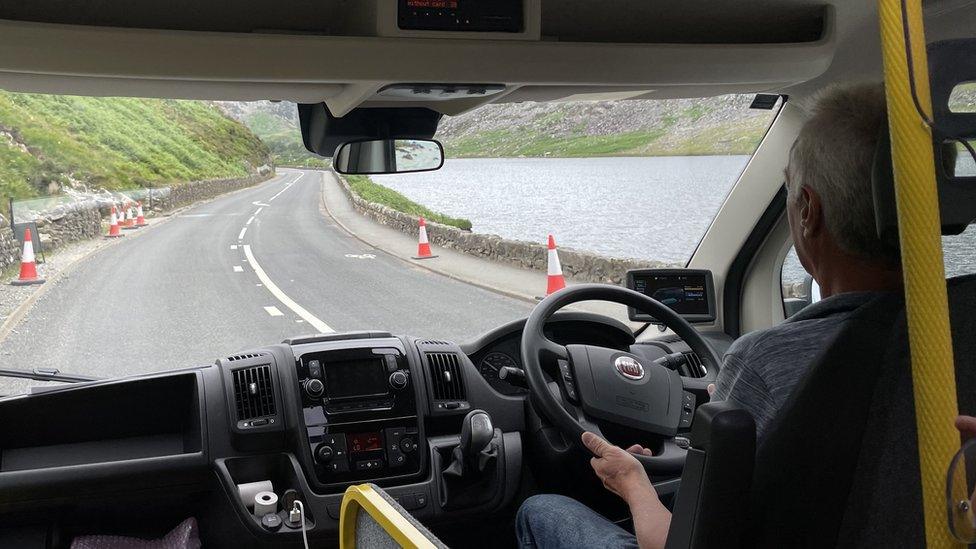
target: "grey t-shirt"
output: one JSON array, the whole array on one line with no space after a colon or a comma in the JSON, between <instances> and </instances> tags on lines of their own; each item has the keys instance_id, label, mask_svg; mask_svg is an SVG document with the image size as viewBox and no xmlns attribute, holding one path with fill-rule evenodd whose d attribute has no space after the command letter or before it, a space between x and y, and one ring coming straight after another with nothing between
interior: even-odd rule
<instances>
[{"instance_id":1,"label":"grey t-shirt","mask_svg":"<svg viewBox=\"0 0 976 549\"><path fill-rule=\"evenodd\" d=\"M852 292L835 295L807 307L781 324L768 329L752 332L741 337L732 344L724 357L722 369L716 379L716 390L711 400L730 400L748 410L755 420L757 429L757 445L761 442L767 428L814 360L838 332L842 318L855 309L881 294L874 292Z\"/></svg>"}]
</instances>

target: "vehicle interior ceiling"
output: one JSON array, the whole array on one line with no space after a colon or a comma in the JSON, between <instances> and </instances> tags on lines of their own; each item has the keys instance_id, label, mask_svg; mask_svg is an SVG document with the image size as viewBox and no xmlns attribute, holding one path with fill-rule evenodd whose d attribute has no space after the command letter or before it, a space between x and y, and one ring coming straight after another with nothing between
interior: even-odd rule
<instances>
[{"instance_id":1,"label":"vehicle interior ceiling","mask_svg":"<svg viewBox=\"0 0 976 549\"><path fill-rule=\"evenodd\" d=\"M663 99L746 93L781 94L789 98L686 267L710 270L714 279L715 321L697 326L720 354L737 336L784 320L778 270L790 246L783 209L769 211L780 191L788 150L804 119L803 99L832 83L882 80L876 3L841 0L688 0L677 4L633 0L523 0L523 24L519 32L405 29L398 26L396 0L281 0L263 5L239 0L101 1L38 0L0 3L0 88L17 92L239 101L286 101L324 105L337 118L367 108L423 108L454 116L492 102ZM594 480L582 455L533 411L526 393L501 395L479 376L473 365L495 346L507 345L516 357L524 321L516 321L472 342L444 342L396 335L377 331L355 335L254 342L254 352L218 359L216 365L0 400L0 526L0 542L62 546L76 533L102 532L158 537L192 513L211 545L301 545L301 529L267 530L239 499L238 485L270 479L277 488L295 489L308 505L309 536L327 544L336 539L342 489L357 482L377 482L449 544L470 545L472 529L484 528L486 544L503 528L514 533L513 512L524 497L542 489L572 494L615 517L627 517L625 507ZM390 414L368 421L380 421L385 439L428 444L395 454L408 462L401 471L366 472L335 468L331 453L356 431L329 431L309 397L316 370L335 356L354 361L381 348L388 373L402 372L420 381L390 402L390 409L414 418L403 425ZM444 480L466 413L479 407L490 413L501 449L490 474L476 479ZM626 350L636 346L630 327L614 320L575 312L552 324L550 337ZM927 41L971 37L976 24L975 0L924 0ZM267 376L276 408L260 416L274 421L257 425L241 415L240 388L252 374ZM428 376L434 355L453 357L467 394L427 396L438 389ZM681 470L653 477L665 501L671 501ZM438 85L462 85L473 91L463 96L440 93ZM702 402L708 399L701 383L686 390ZM65 418L88 420L65 434ZM605 432L625 437L632 433L620 425ZM680 341L668 350L689 351Z\"/></svg>"}]
</instances>

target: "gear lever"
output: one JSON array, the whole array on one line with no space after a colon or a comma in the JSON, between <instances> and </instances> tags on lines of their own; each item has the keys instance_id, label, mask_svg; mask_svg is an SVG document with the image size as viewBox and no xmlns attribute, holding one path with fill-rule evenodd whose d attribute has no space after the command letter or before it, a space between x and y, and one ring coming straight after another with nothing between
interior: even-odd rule
<instances>
[{"instance_id":1,"label":"gear lever","mask_svg":"<svg viewBox=\"0 0 976 549\"><path fill-rule=\"evenodd\" d=\"M441 461L440 503L446 508L455 507L471 507L489 502L496 494L499 486L498 461L499 454L503 451L502 438L496 434L490 415L483 410L476 409L469 412L462 420L460 439L458 444L437 454Z\"/></svg>"},{"instance_id":2,"label":"gear lever","mask_svg":"<svg viewBox=\"0 0 976 549\"><path fill-rule=\"evenodd\" d=\"M494 437L494 428L489 414L483 410L477 409L468 413L463 420L460 438L460 448L466 464L478 470L479 457Z\"/></svg>"}]
</instances>

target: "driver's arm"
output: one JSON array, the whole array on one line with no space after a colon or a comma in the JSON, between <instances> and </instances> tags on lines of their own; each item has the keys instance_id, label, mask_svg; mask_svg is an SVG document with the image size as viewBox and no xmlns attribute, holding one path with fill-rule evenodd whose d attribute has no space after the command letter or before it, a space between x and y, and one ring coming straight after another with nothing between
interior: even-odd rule
<instances>
[{"instance_id":1,"label":"driver's arm","mask_svg":"<svg viewBox=\"0 0 976 549\"><path fill-rule=\"evenodd\" d=\"M591 460L592 467L607 489L621 497L629 506L633 520L635 533L641 549L663 548L667 539L671 518L671 514L661 502L643 467L631 452L650 454L649 450L636 446L626 450L611 444L593 433L584 432L581 440L594 456Z\"/></svg>"}]
</instances>

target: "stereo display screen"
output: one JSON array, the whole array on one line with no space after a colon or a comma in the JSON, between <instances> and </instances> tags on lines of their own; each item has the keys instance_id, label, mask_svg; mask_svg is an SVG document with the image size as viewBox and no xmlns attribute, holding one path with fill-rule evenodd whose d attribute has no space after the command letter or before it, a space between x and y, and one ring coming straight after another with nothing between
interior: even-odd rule
<instances>
[{"instance_id":1,"label":"stereo display screen","mask_svg":"<svg viewBox=\"0 0 976 549\"><path fill-rule=\"evenodd\" d=\"M386 372L382 358L329 362L325 362L326 394L330 399L380 395L388 394L388 384Z\"/></svg>"}]
</instances>

